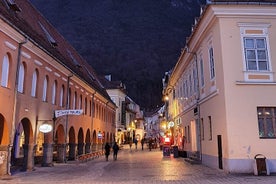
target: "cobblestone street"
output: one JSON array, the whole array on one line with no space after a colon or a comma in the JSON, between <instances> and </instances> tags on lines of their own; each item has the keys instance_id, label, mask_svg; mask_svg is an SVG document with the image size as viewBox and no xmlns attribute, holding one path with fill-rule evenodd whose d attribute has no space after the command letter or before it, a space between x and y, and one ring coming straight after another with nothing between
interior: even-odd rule
<instances>
[{"instance_id":1,"label":"cobblestone street","mask_svg":"<svg viewBox=\"0 0 276 184\"><path fill-rule=\"evenodd\" d=\"M139 147L138 151L134 149L130 150L127 147L119 151L118 160L114 161L111 155L108 162L103 156L94 160L82 163L76 161L63 164L57 164L53 167L44 167L36 166L35 171L29 172L17 172L10 176L5 176L0 179L0 184L46 184L52 183L67 184L110 183L126 183L130 184L149 183L165 183L198 184L214 184L218 183L225 184L251 183L258 184L274 184L276 181L276 176L233 175L227 174L222 171L208 168L201 165L192 165L184 161L184 158L173 158L173 154L171 157L163 157L161 150L154 150L150 151L146 149L142 151Z\"/></svg>"}]
</instances>

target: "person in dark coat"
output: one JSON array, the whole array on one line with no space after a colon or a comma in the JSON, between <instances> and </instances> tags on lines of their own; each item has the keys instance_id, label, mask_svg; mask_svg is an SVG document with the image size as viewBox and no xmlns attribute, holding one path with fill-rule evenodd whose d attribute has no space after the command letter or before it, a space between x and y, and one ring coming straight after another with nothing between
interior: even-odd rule
<instances>
[{"instance_id":1,"label":"person in dark coat","mask_svg":"<svg viewBox=\"0 0 276 184\"><path fill-rule=\"evenodd\" d=\"M106 161L108 161L108 157L110 154L110 148L111 148L109 144L107 142L105 145L105 151Z\"/></svg>"},{"instance_id":2,"label":"person in dark coat","mask_svg":"<svg viewBox=\"0 0 276 184\"><path fill-rule=\"evenodd\" d=\"M117 156L119 149L119 147L117 143L115 142L112 148L113 150L113 159L116 160L117 160Z\"/></svg>"}]
</instances>

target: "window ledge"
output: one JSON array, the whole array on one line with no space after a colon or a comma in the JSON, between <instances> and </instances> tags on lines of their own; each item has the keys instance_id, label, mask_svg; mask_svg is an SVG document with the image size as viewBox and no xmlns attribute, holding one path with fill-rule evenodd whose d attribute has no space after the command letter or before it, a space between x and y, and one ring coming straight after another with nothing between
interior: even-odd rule
<instances>
[{"instance_id":1,"label":"window ledge","mask_svg":"<svg viewBox=\"0 0 276 184\"><path fill-rule=\"evenodd\" d=\"M239 85L276 85L276 82L267 82L259 81L261 82L255 81L236 81L236 84Z\"/></svg>"}]
</instances>

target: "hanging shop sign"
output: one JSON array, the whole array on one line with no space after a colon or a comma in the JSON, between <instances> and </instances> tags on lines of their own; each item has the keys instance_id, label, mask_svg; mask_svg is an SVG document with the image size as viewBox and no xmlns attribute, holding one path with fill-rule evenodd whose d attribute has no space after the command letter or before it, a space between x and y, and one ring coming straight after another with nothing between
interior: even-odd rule
<instances>
[{"instance_id":1,"label":"hanging shop sign","mask_svg":"<svg viewBox=\"0 0 276 184\"><path fill-rule=\"evenodd\" d=\"M82 109L74 109L72 110L56 110L55 112L55 116L56 118L61 116L68 115L80 115L84 112L83 111Z\"/></svg>"},{"instance_id":2,"label":"hanging shop sign","mask_svg":"<svg viewBox=\"0 0 276 184\"><path fill-rule=\"evenodd\" d=\"M39 128L39 131L43 133L47 133L51 132L53 128L52 125L45 123L46 124L42 124Z\"/></svg>"},{"instance_id":3,"label":"hanging shop sign","mask_svg":"<svg viewBox=\"0 0 276 184\"><path fill-rule=\"evenodd\" d=\"M174 127L174 123L175 122L171 121L168 123L168 127Z\"/></svg>"}]
</instances>

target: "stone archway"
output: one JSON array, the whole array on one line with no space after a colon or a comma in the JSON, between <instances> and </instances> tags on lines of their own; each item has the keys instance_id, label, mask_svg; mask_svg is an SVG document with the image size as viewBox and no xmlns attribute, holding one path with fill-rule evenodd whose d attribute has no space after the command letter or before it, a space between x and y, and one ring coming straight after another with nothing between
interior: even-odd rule
<instances>
[{"instance_id":1,"label":"stone archway","mask_svg":"<svg viewBox=\"0 0 276 184\"><path fill-rule=\"evenodd\" d=\"M85 141L85 153L87 153L91 152L91 139L90 132L89 128L86 132Z\"/></svg>"},{"instance_id":2,"label":"stone archway","mask_svg":"<svg viewBox=\"0 0 276 184\"><path fill-rule=\"evenodd\" d=\"M95 151L96 151L97 143L97 139L96 130L93 131L92 140L92 152Z\"/></svg>"},{"instance_id":3,"label":"stone archway","mask_svg":"<svg viewBox=\"0 0 276 184\"><path fill-rule=\"evenodd\" d=\"M10 133L7 126L7 123L3 115L0 112L0 164L0 176L4 175L9 173L10 165L9 167L10 158L8 157L9 153L9 133Z\"/></svg>"},{"instance_id":4,"label":"stone archway","mask_svg":"<svg viewBox=\"0 0 276 184\"><path fill-rule=\"evenodd\" d=\"M83 150L84 146L84 139L83 130L84 129L80 128L78 134L78 142L77 149L78 147L77 151L78 149L78 155L82 155L83 153L84 148Z\"/></svg>"},{"instance_id":5,"label":"stone archway","mask_svg":"<svg viewBox=\"0 0 276 184\"><path fill-rule=\"evenodd\" d=\"M72 126L69 130L69 151L68 160L75 160L76 154L76 140L75 131L73 127Z\"/></svg>"},{"instance_id":6,"label":"stone archway","mask_svg":"<svg viewBox=\"0 0 276 184\"><path fill-rule=\"evenodd\" d=\"M56 160L58 162L65 162L65 133L63 125L59 124L56 130L56 132L54 138L54 160Z\"/></svg>"},{"instance_id":7,"label":"stone archway","mask_svg":"<svg viewBox=\"0 0 276 184\"><path fill-rule=\"evenodd\" d=\"M34 153L35 149L33 139L33 132L30 120L27 118L23 118L16 127L18 127L16 129L12 151L12 162L11 162L13 166L20 166L22 171L33 170L34 164Z\"/></svg>"}]
</instances>

